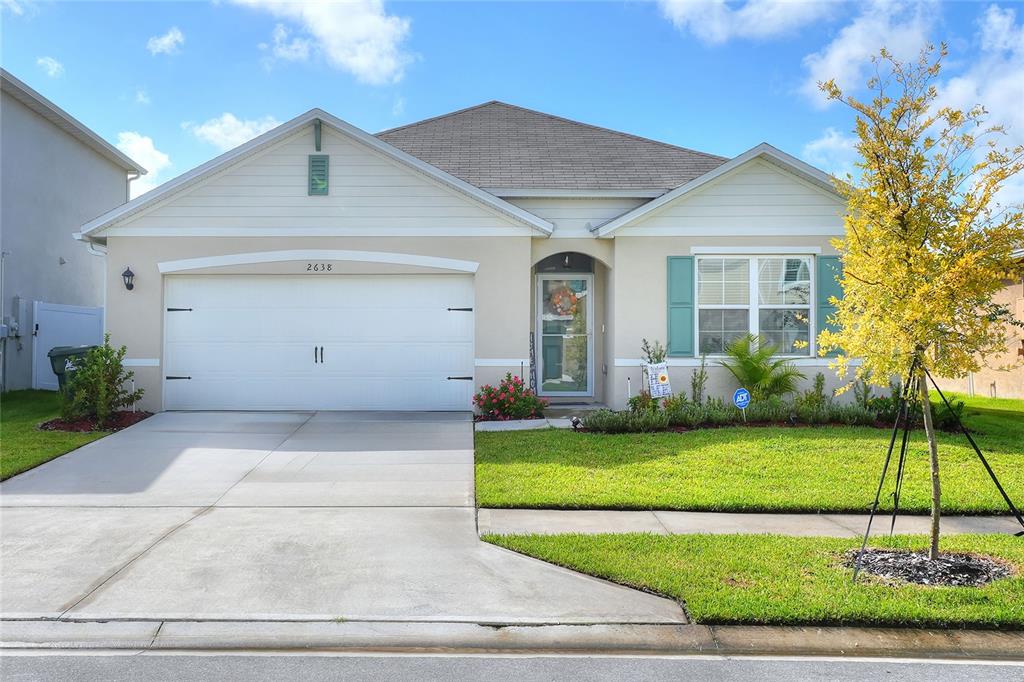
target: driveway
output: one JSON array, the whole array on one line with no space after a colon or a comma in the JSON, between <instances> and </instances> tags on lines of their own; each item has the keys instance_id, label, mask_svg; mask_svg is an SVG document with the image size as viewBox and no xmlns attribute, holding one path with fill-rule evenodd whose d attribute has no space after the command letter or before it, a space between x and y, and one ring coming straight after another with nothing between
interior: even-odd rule
<instances>
[{"instance_id":1,"label":"driveway","mask_svg":"<svg viewBox=\"0 0 1024 682\"><path fill-rule=\"evenodd\" d=\"M2 539L0 617L85 620L336 620L507 623L685 623L682 609L675 603L568 571L478 541L474 505L473 430L468 413L218 413L163 413L0 484Z\"/></svg>"}]
</instances>

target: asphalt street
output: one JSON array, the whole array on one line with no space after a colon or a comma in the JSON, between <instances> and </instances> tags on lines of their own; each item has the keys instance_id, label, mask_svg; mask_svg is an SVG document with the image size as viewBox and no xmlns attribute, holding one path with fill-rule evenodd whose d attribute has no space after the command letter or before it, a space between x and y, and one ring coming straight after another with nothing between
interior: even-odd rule
<instances>
[{"instance_id":1,"label":"asphalt street","mask_svg":"<svg viewBox=\"0 0 1024 682\"><path fill-rule=\"evenodd\" d=\"M82 654L19 652L0 657L0 676L7 682L30 680L114 681L125 680L167 681L210 680L243 681L287 679L291 682L334 679L387 681L410 680L487 680L491 682L642 680L712 680L725 682L744 680L824 681L839 682L858 680L913 682L955 682L1024 682L1024 663L964 661L924 661L918 660L734 657L539 656L310 654L236 653L127 654L123 652L87 652Z\"/></svg>"}]
</instances>

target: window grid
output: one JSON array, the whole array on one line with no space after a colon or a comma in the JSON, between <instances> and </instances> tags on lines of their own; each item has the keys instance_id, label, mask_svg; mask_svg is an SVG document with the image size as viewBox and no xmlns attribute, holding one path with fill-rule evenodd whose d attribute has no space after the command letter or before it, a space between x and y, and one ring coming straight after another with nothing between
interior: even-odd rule
<instances>
[{"instance_id":1,"label":"window grid","mask_svg":"<svg viewBox=\"0 0 1024 682\"><path fill-rule=\"evenodd\" d=\"M701 337L701 311L748 310L747 332L759 337L761 333L760 311L781 310L795 310L805 315L807 348L779 354L794 357L815 357L816 353L812 303L816 294L813 273L814 259L805 255L737 256L732 254L728 256L697 256L694 271L696 296L694 334L697 353L702 354ZM711 270L711 261L742 260L748 262L748 304L722 304L701 302L701 276ZM783 260L782 281L806 282L806 303L761 303L760 264L771 260ZM799 334L794 329L786 330L784 325L779 329L764 329L769 334L781 334L784 340L788 333L792 339ZM721 355L723 351L708 351L707 355ZM722 330L723 335L733 330L725 329L729 324L725 323ZM710 282L721 283L722 279L715 278ZM777 344L782 351L786 343ZM800 272L800 265L804 265L804 273ZM702 331L720 331L716 328Z\"/></svg>"}]
</instances>

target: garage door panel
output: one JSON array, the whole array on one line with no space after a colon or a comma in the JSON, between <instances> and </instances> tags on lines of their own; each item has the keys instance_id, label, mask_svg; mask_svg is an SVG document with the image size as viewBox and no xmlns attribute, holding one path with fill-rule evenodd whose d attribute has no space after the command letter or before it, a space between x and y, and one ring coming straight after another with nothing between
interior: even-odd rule
<instances>
[{"instance_id":1,"label":"garage door panel","mask_svg":"<svg viewBox=\"0 0 1024 682\"><path fill-rule=\"evenodd\" d=\"M192 378L165 381L165 403L168 409L389 409L470 410L473 381L447 380L448 376L471 376L473 369L473 313L447 309L473 307L473 279L468 276L423 275L407 276L206 276L168 276L165 293L166 307L192 308L188 311L166 313L164 367L168 376L187 376ZM323 347L323 363L314 354L314 348Z\"/></svg>"}]
</instances>

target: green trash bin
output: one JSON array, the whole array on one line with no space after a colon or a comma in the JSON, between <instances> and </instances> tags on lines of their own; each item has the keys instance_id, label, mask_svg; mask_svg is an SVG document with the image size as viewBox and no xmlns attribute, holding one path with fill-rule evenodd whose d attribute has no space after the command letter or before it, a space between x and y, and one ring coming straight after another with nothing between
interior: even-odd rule
<instances>
[{"instance_id":1,"label":"green trash bin","mask_svg":"<svg viewBox=\"0 0 1024 682\"><path fill-rule=\"evenodd\" d=\"M57 377L60 390L64 390L66 383L75 370L77 365L88 353L92 349L98 347L93 345L83 345L79 346L60 346L52 348L47 355L50 360L52 370Z\"/></svg>"}]
</instances>

